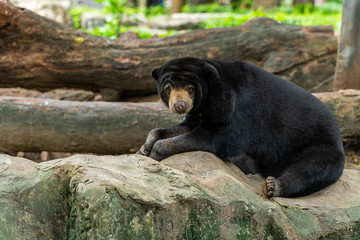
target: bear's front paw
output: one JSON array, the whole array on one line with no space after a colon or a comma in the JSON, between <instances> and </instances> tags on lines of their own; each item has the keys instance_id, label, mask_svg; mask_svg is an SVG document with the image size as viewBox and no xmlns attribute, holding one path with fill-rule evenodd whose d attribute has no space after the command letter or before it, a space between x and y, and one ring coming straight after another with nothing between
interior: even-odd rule
<instances>
[{"instance_id":1,"label":"bear's front paw","mask_svg":"<svg viewBox=\"0 0 360 240\"><path fill-rule=\"evenodd\" d=\"M172 154L169 154L167 141L165 140L161 140L156 142L155 143L152 148L149 155L148 156L153 159L159 161L160 161L165 158L171 155Z\"/></svg>"},{"instance_id":2,"label":"bear's front paw","mask_svg":"<svg viewBox=\"0 0 360 240\"><path fill-rule=\"evenodd\" d=\"M145 145L142 145L140 149L136 152L136 154L145 155L143 156L148 156L150 152L151 151L147 150Z\"/></svg>"},{"instance_id":3,"label":"bear's front paw","mask_svg":"<svg viewBox=\"0 0 360 240\"><path fill-rule=\"evenodd\" d=\"M265 196L269 198L279 196L281 191L279 183L274 177L268 176L270 177L267 177L263 186L263 192L265 195Z\"/></svg>"},{"instance_id":4,"label":"bear's front paw","mask_svg":"<svg viewBox=\"0 0 360 240\"><path fill-rule=\"evenodd\" d=\"M155 145L154 146L148 156L149 157L155 160L160 161L163 159L161 152L162 151L158 151L160 150L156 148Z\"/></svg>"},{"instance_id":5,"label":"bear's front paw","mask_svg":"<svg viewBox=\"0 0 360 240\"><path fill-rule=\"evenodd\" d=\"M161 129L154 129L150 131L145 142L138 151L137 154L140 154L145 156L149 156L151 150L152 150L154 143L160 139L159 137L159 133Z\"/></svg>"}]
</instances>

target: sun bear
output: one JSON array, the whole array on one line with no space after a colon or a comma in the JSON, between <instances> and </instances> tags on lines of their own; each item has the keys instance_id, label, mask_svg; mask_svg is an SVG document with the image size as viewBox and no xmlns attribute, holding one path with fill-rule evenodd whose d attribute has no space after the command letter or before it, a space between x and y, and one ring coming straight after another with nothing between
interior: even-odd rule
<instances>
[{"instance_id":1,"label":"sun bear","mask_svg":"<svg viewBox=\"0 0 360 240\"><path fill-rule=\"evenodd\" d=\"M164 65L152 71L152 76L157 82L158 92L162 100L169 108L171 112L178 114L184 114L184 119L180 125L174 127L155 129L149 132L147 139L138 152L159 161L174 154L191 151L205 151L213 153L225 161L231 161L236 165L246 174L260 173L265 179L262 192L268 197L295 197L310 194L336 182L342 174L344 166L344 152L341 135L335 119L329 109L313 95L292 83L247 62L231 60L205 60L193 58L180 58L169 61Z\"/></svg>"}]
</instances>

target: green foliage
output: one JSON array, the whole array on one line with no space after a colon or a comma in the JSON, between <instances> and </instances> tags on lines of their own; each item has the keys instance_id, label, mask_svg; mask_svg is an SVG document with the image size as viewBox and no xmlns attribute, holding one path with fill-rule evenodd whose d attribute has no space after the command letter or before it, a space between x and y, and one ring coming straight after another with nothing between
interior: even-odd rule
<instances>
[{"instance_id":1,"label":"green foliage","mask_svg":"<svg viewBox=\"0 0 360 240\"><path fill-rule=\"evenodd\" d=\"M103 4L103 9L101 10L96 9L87 7L75 7L71 8L70 12L72 16L75 27L97 36L101 36L109 38L116 39L119 33L122 33L130 31L138 33L141 39L150 38L153 34L149 28L142 28L131 26L122 25L121 20L123 15L132 15L138 13L143 13L148 19L155 16L168 14L170 13L169 9L159 5L149 7L145 9L141 9L130 7L126 5L127 1L125 0L93 0ZM105 14L109 14L106 20L106 25L90 30L80 29L80 15L85 12L97 12ZM166 34L158 35L161 37L165 37L174 35L179 32L175 30L171 30Z\"/></svg>"},{"instance_id":2,"label":"green foliage","mask_svg":"<svg viewBox=\"0 0 360 240\"><path fill-rule=\"evenodd\" d=\"M123 13L124 12L124 8L127 1L125 0L93 0L100 3L102 3L104 12L106 13L119 14Z\"/></svg>"},{"instance_id":3,"label":"green foliage","mask_svg":"<svg viewBox=\"0 0 360 240\"><path fill-rule=\"evenodd\" d=\"M339 31L341 26L341 13L342 9L341 4L331 3L323 4L318 6L314 6L310 4L302 5L300 4L295 7L284 6L274 9L264 11L261 7L257 10L253 11L249 10L246 11L242 10L234 10L228 17L219 19L219 18L206 20L202 25L203 28L230 27L239 25L253 18L258 17L267 17L284 23L300 25L306 26L313 25L333 25L335 30L335 31Z\"/></svg>"},{"instance_id":4,"label":"green foliage","mask_svg":"<svg viewBox=\"0 0 360 240\"><path fill-rule=\"evenodd\" d=\"M244 9L243 6L249 6L254 0L236 0L232 6L228 6L219 4L201 4L197 6L193 6L188 4L182 8L182 12L189 13L228 13L228 17L208 19L200 24L200 28L212 28L237 26L255 17L268 17L284 23L300 25L306 26L311 25L333 25L336 31L340 31L342 8L341 0L328 0L328 2L315 7L311 4L299 4L294 7L287 5L283 5L275 9L265 10L261 8L254 11L250 9ZM121 24L122 15L130 15L138 13L143 13L148 18L160 15L169 14L169 9L160 5L152 6L145 9L139 9L127 6L125 0L94 0L102 3L104 7L101 11L85 7L76 8L72 8L71 11L75 27L80 28L79 20L81 14L85 11L95 11L109 14L106 25L87 32L96 35L111 38L116 38L119 33L130 31L137 32L143 40L153 35L151 29L142 27L126 26ZM164 34L159 35L159 37L166 37L174 35L179 32L175 30L171 30Z\"/></svg>"},{"instance_id":5,"label":"green foliage","mask_svg":"<svg viewBox=\"0 0 360 240\"><path fill-rule=\"evenodd\" d=\"M333 2L327 2L319 6L315 7L316 12L326 15L324 14L336 14L341 13L342 9L342 4L337 3Z\"/></svg>"},{"instance_id":6,"label":"green foliage","mask_svg":"<svg viewBox=\"0 0 360 240\"><path fill-rule=\"evenodd\" d=\"M341 3L344 1L342 0L327 0L328 3L332 2L331 3L333 2L336 3Z\"/></svg>"},{"instance_id":7,"label":"green foliage","mask_svg":"<svg viewBox=\"0 0 360 240\"><path fill-rule=\"evenodd\" d=\"M146 16L148 18L149 18L161 15L169 15L170 13L170 9L166 7L159 5L154 5L156 6L151 6L147 8L142 11Z\"/></svg>"},{"instance_id":8,"label":"green foliage","mask_svg":"<svg viewBox=\"0 0 360 240\"><path fill-rule=\"evenodd\" d=\"M168 37L173 36L179 33L179 31L175 30L170 30L165 34L160 34L157 36L162 37Z\"/></svg>"},{"instance_id":9,"label":"green foliage","mask_svg":"<svg viewBox=\"0 0 360 240\"><path fill-rule=\"evenodd\" d=\"M314 8L313 4L309 3L305 4L297 4L294 9L293 12L293 14L307 14L307 15L311 14L314 10Z\"/></svg>"},{"instance_id":10,"label":"green foliage","mask_svg":"<svg viewBox=\"0 0 360 240\"><path fill-rule=\"evenodd\" d=\"M91 8L84 6L80 7L74 7L70 9L70 14L71 14L74 25L74 27L79 28L80 28L80 18L82 13L87 12L100 12L100 10L93 8Z\"/></svg>"},{"instance_id":11,"label":"green foliage","mask_svg":"<svg viewBox=\"0 0 360 240\"><path fill-rule=\"evenodd\" d=\"M213 3L211 4L200 4L196 6L188 4L184 5L182 9L182 12L187 13L212 13L227 12L231 12L232 10L233 9L229 6L220 4Z\"/></svg>"},{"instance_id":12,"label":"green foliage","mask_svg":"<svg viewBox=\"0 0 360 240\"><path fill-rule=\"evenodd\" d=\"M107 20L106 24L104 26L96 28L92 31L87 31L90 33L94 35L107 37L109 38L113 38L113 39L117 38L117 35L122 32L121 29L122 29L120 25L120 20L118 17L114 16L110 17L108 17Z\"/></svg>"},{"instance_id":13,"label":"green foliage","mask_svg":"<svg viewBox=\"0 0 360 240\"><path fill-rule=\"evenodd\" d=\"M106 24L102 27L96 28L92 31L91 31L85 30L90 33L98 36L102 36L110 38L117 38L117 36L121 31L121 24L120 26L121 18L122 14L125 12L125 8L126 0L94 0L94 1L102 3L103 6L102 13L106 13L110 15L106 20ZM74 10L74 7L73 10L71 10L81 15L83 9Z\"/></svg>"}]
</instances>

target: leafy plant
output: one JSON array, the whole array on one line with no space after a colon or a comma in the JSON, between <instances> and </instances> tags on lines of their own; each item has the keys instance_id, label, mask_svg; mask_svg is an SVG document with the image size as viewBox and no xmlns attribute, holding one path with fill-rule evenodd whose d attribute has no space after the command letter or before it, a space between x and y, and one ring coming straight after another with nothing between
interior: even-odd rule
<instances>
[{"instance_id":1,"label":"leafy plant","mask_svg":"<svg viewBox=\"0 0 360 240\"><path fill-rule=\"evenodd\" d=\"M153 34L151 30L147 28L142 28L131 26L127 26L122 24L121 20L124 15L132 15L138 13L143 13L149 18L160 15L169 14L169 9L159 5L149 7L145 9L140 9L128 6L126 0L94 0L94 1L102 3L104 9L100 10L86 7L77 7L71 8L70 12L72 16L75 27L97 36L102 36L110 38L117 38L118 34L123 32L132 31L138 33L142 39L150 38ZM98 27L92 30L81 29L80 22L80 17L83 12L97 12L110 15L106 19L106 23L104 26ZM170 31L166 34L161 35L161 37L171 36L177 33L177 31Z\"/></svg>"},{"instance_id":2,"label":"leafy plant","mask_svg":"<svg viewBox=\"0 0 360 240\"><path fill-rule=\"evenodd\" d=\"M213 3L211 4L200 4L196 6L188 4L184 5L182 9L182 12L187 13L212 13L227 12L231 12L232 10L233 9L229 6L220 4Z\"/></svg>"},{"instance_id":3,"label":"leafy plant","mask_svg":"<svg viewBox=\"0 0 360 240\"><path fill-rule=\"evenodd\" d=\"M341 10L342 12L341 4L331 3L323 4L319 6L314 6L310 4L302 5L298 5L294 8L285 5L275 9L267 10L266 11L261 8L257 10L253 11L249 10L243 11L233 10L231 14L227 17L223 18L209 19L202 23L202 28L228 27L237 26L253 18L258 17L268 17L284 23L300 25L306 26L311 25L333 25L336 32L340 30L341 22Z\"/></svg>"},{"instance_id":4,"label":"leafy plant","mask_svg":"<svg viewBox=\"0 0 360 240\"><path fill-rule=\"evenodd\" d=\"M145 8L142 12L147 16L145 17L150 18L161 15L169 15L170 13L170 9L161 5L154 5L156 6L151 6L147 8Z\"/></svg>"},{"instance_id":5,"label":"leafy plant","mask_svg":"<svg viewBox=\"0 0 360 240\"><path fill-rule=\"evenodd\" d=\"M104 26L100 27L94 29L91 33L95 35L108 37L111 38L117 38L117 36L121 31L120 25L122 16L123 12L124 14L125 3L126 5L126 0L93 0L100 3L102 3L103 7L103 12L111 14L106 20L106 24Z\"/></svg>"},{"instance_id":6,"label":"leafy plant","mask_svg":"<svg viewBox=\"0 0 360 240\"><path fill-rule=\"evenodd\" d=\"M210 18L201 23L200 27L205 28L228 27L237 26L255 17L268 17L284 23L300 25L333 25L336 31L340 31L342 8L341 0L328 0L328 2L318 6L314 6L310 4L293 6L287 5L283 5L277 8L269 10L259 9L254 11L240 7L233 7L217 4L201 4L197 6L193 6L188 4L183 7L183 12L193 13L206 12L227 12L229 16L220 18ZM97 35L112 38L116 38L119 33L130 31L137 32L142 39L148 38L154 35L153 31L149 28L143 27L128 26L122 25L121 20L123 15L131 15L137 13L143 13L148 18L160 15L169 14L169 9L160 5L154 6L144 9L138 9L126 5L126 0L94 0L102 3L104 7L101 11L85 7L79 8L72 8L71 11L75 27L80 28L79 20L82 12L87 11L96 11L109 14L106 25L87 32ZM179 32L175 30L171 30L166 33L158 36L162 37L173 36ZM254 0L238 0L239 4L247 1L251 2Z\"/></svg>"},{"instance_id":7,"label":"leafy plant","mask_svg":"<svg viewBox=\"0 0 360 240\"><path fill-rule=\"evenodd\" d=\"M104 12L109 13L116 14L114 15L120 14L124 12L124 8L127 1L125 0L93 0L100 3L102 3Z\"/></svg>"},{"instance_id":8,"label":"leafy plant","mask_svg":"<svg viewBox=\"0 0 360 240\"><path fill-rule=\"evenodd\" d=\"M294 9L293 12L295 14L310 14L314 11L314 7L313 4L309 3L305 4L297 4Z\"/></svg>"},{"instance_id":9,"label":"leafy plant","mask_svg":"<svg viewBox=\"0 0 360 240\"><path fill-rule=\"evenodd\" d=\"M337 3L341 3L344 1L342 0L327 0L327 2L328 2L331 3L329 2Z\"/></svg>"},{"instance_id":10,"label":"leafy plant","mask_svg":"<svg viewBox=\"0 0 360 240\"><path fill-rule=\"evenodd\" d=\"M74 27L79 28L80 28L80 18L82 13L87 12L99 12L101 11L97 9L84 6L80 7L74 7L70 9L70 14L71 14L74 26Z\"/></svg>"}]
</instances>

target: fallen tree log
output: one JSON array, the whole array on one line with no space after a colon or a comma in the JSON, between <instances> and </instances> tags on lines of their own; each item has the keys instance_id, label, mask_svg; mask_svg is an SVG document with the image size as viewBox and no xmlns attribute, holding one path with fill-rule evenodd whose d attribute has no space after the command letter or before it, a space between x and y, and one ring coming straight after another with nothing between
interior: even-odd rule
<instances>
[{"instance_id":1,"label":"fallen tree log","mask_svg":"<svg viewBox=\"0 0 360 240\"><path fill-rule=\"evenodd\" d=\"M285 24L266 18L259 18L252 20L237 27L199 30L167 38L155 38L144 40L112 40L91 35L40 16L28 10L18 8L5 1L0 1L0 87L19 87L46 90L65 87L70 88L78 88L97 92L108 89L112 89L123 95L142 94L150 94L156 92L155 82L150 78L150 71L155 67L161 65L172 58L183 57L194 57L210 59L224 58L241 59L257 64L265 69L281 76L312 92L331 91L336 61L337 43L332 27L304 27Z\"/></svg>"},{"instance_id":2,"label":"fallen tree log","mask_svg":"<svg viewBox=\"0 0 360 240\"><path fill-rule=\"evenodd\" d=\"M0 88L0 96L15 97L41 98L61 100L80 101L89 101L94 100L97 96L101 97L90 91L78 90L77 88L76 90L72 89L56 89L46 92L40 92L40 91L21 88Z\"/></svg>"},{"instance_id":3,"label":"fallen tree log","mask_svg":"<svg viewBox=\"0 0 360 240\"><path fill-rule=\"evenodd\" d=\"M0 97L0 127L1 131L0 146L0 151L7 152L29 151L34 152L42 151L84 153L115 154L135 152L143 143L148 132L154 128L172 126L178 124L182 117L171 114L162 103L124 103L90 102L62 101L43 99L7 97ZM360 91L352 90L343 90L338 92L320 93L315 95L329 107L336 116L344 141L360 141Z\"/></svg>"},{"instance_id":4,"label":"fallen tree log","mask_svg":"<svg viewBox=\"0 0 360 240\"><path fill-rule=\"evenodd\" d=\"M0 142L0 151L5 152L10 152L27 151L32 152L45 151L81 153L79 152L106 154L114 154L135 152L143 143L148 131L154 128L174 125L181 121L179 117L169 113L165 105L158 103L126 103L92 102L62 101L46 99L7 97L0 97L0 130L2 128Z\"/></svg>"}]
</instances>

